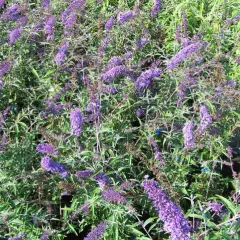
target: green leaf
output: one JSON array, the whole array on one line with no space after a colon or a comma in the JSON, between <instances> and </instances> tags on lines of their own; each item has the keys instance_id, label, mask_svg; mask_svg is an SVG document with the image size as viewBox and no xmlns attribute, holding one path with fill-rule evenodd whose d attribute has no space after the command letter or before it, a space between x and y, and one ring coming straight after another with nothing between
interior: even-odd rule
<instances>
[{"instance_id":1,"label":"green leaf","mask_svg":"<svg viewBox=\"0 0 240 240\"><path fill-rule=\"evenodd\" d=\"M134 235L140 236L144 235L142 232L135 228L129 225L126 225L130 228L131 232L131 233L136 234Z\"/></svg>"},{"instance_id":2,"label":"green leaf","mask_svg":"<svg viewBox=\"0 0 240 240\"><path fill-rule=\"evenodd\" d=\"M40 79L40 78L36 70L32 67L31 68L32 73L36 76L39 81Z\"/></svg>"},{"instance_id":3,"label":"green leaf","mask_svg":"<svg viewBox=\"0 0 240 240\"><path fill-rule=\"evenodd\" d=\"M234 205L227 199L219 195L215 195L220 199L221 199L223 203L227 206L229 210L232 210L230 211L234 214L236 214L236 211Z\"/></svg>"},{"instance_id":4,"label":"green leaf","mask_svg":"<svg viewBox=\"0 0 240 240\"><path fill-rule=\"evenodd\" d=\"M196 214L188 214L185 216L190 217L196 218L204 220L204 217L200 215Z\"/></svg>"},{"instance_id":5,"label":"green leaf","mask_svg":"<svg viewBox=\"0 0 240 240\"><path fill-rule=\"evenodd\" d=\"M72 231L72 233L73 231L75 235L78 236L78 234L73 226L69 223L68 225L69 227Z\"/></svg>"},{"instance_id":6,"label":"green leaf","mask_svg":"<svg viewBox=\"0 0 240 240\"><path fill-rule=\"evenodd\" d=\"M153 217L148 219L144 222L143 226L146 227L149 223L154 222L154 221L156 218L157 217Z\"/></svg>"}]
</instances>

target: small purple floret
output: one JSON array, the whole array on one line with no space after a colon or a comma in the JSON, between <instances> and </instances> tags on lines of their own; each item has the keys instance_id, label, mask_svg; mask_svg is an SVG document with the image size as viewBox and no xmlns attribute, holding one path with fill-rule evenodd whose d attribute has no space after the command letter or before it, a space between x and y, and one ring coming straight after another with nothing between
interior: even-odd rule
<instances>
[{"instance_id":1,"label":"small purple floret","mask_svg":"<svg viewBox=\"0 0 240 240\"><path fill-rule=\"evenodd\" d=\"M223 205L219 203L215 202L211 202L211 200L208 204L211 209L211 211L213 211L215 213L219 213L222 209Z\"/></svg>"},{"instance_id":2,"label":"small purple floret","mask_svg":"<svg viewBox=\"0 0 240 240\"><path fill-rule=\"evenodd\" d=\"M136 112L136 116L139 117L143 117L145 114L145 110L141 109L137 109Z\"/></svg>"}]
</instances>

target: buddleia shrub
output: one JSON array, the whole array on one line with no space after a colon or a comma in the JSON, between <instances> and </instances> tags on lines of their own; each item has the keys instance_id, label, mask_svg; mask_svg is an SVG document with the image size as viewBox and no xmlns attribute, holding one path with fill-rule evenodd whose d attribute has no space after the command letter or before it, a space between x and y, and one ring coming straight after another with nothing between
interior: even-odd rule
<instances>
[{"instance_id":1,"label":"buddleia shrub","mask_svg":"<svg viewBox=\"0 0 240 240\"><path fill-rule=\"evenodd\" d=\"M239 110L240 104L239 73L239 3L233 0L229 1L110 1L78 0L60 1L56 0L20 1L0 0L0 159L1 163L0 174L0 234L3 239L145 239L239 239Z\"/></svg>"}]
</instances>

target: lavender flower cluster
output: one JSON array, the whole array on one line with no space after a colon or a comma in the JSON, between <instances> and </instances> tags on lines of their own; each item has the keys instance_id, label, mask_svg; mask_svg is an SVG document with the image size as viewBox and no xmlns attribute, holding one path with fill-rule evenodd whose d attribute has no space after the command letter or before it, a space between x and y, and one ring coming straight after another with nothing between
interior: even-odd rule
<instances>
[{"instance_id":1,"label":"lavender flower cluster","mask_svg":"<svg viewBox=\"0 0 240 240\"><path fill-rule=\"evenodd\" d=\"M106 21L105 25L105 29L107 33L111 30L114 24L114 17L113 16L109 17Z\"/></svg>"},{"instance_id":2,"label":"lavender flower cluster","mask_svg":"<svg viewBox=\"0 0 240 240\"><path fill-rule=\"evenodd\" d=\"M187 220L184 217L181 211L181 209L172 202L163 191L156 181L152 180L146 180L142 185L142 186L144 190L147 194L149 199L153 201L154 207L158 213L159 217L164 223L164 230L170 233L170 236L172 240L190 240L189 234L191 229L189 225Z\"/></svg>"},{"instance_id":3,"label":"lavender flower cluster","mask_svg":"<svg viewBox=\"0 0 240 240\"><path fill-rule=\"evenodd\" d=\"M122 196L120 192L114 190L114 189L110 187L102 191L102 195L104 200L108 202L116 203L120 203L123 204L127 202L125 198L125 197Z\"/></svg>"},{"instance_id":4,"label":"lavender flower cluster","mask_svg":"<svg viewBox=\"0 0 240 240\"><path fill-rule=\"evenodd\" d=\"M185 149L192 149L194 146L194 131L193 133L194 123L191 121L187 121L184 126L182 132L183 130L184 140L184 145Z\"/></svg>"},{"instance_id":5,"label":"lavender flower cluster","mask_svg":"<svg viewBox=\"0 0 240 240\"><path fill-rule=\"evenodd\" d=\"M129 21L135 17L135 15L134 11L130 10L126 12L120 12L117 17L117 23L119 24L123 24L128 21Z\"/></svg>"},{"instance_id":6,"label":"lavender flower cluster","mask_svg":"<svg viewBox=\"0 0 240 240\"><path fill-rule=\"evenodd\" d=\"M203 104L200 108L200 123L197 129L197 133L199 134L203 134L211 124L213 120L212 119L211 115L210 115L208 110L206 106L204 105Z\"/></svg>"},{"instance_id":7,"label":"lavender flower cluster","mask_svg":"<svg viewBox=\"0 0 240 240\"><path fill-rule=\"evenodd\" d=\"M1 7L5 4L5 0L0 0L0 7Z\"/></svg>"},{"instance_id":8,"label":"lavender flower cluster","mask_svg":"<svg viewBox=\"0 0 240 240\"><path fill-rule=\"evenodd\" d=\"M64 22L64 35L69 36L73 34L73 31L72 31L75 25L76 25L77 19L77 14L76 12L72 12L66 19Z\"/></svg>"},{"instance_id":9,"label":"lavender flower cluster","mask_svg":"<svg viewBox=\"0 0 240 240\"><path fill-rule=\"evenodd\" d=\"M12 46L21 36L22 34L22 28L21 26L17 26L17 27L13 29L10 33L8 38L9 40L8 42L10 43L8 44Z\"/></svg>"},{"instance_id":10,"label":"lavender flower cluster","mask_svg":"<svg viewBox=\"0 0 240 240\"><path fill-rule=\"evenodd\" d=\"M201 48L202 44L199 42L191 44L188 46L187 46L180 51L173 57L171 58L167 64L167 69L170 70L174 69L180 62L182 62L188 58L194 53L195 53Z\"/></svg>"},{"instance_id":11,"label":"lavender flower cluster","mask_svg":"<svg viewBox=\"0 0 240 240\"><path fill-rule=\"evenodd\" d=\"M151 13L152 15L156 15L160 10L161 4L160 0L153 0L153 9L152 7Z\"/></svg>"},{"instance_id":12,"label":"lavender flower cluster","mask_svg":"<svg viewBox=\"0 0 240 240\"><path fill-rule=\"evenodd\" d=\"M4 61L0 63L0 89L4 88L3 87L3 83L2 78L10 69L10 65L11 66L9 62Z\"/></svg>"},{"instance_id":13,"label":"lavender flower cluster","mask_svg":"<svg viewBox=\"0 0 240 240\"><path fill-rule=\"evenodd\" d=\"M45 25L44 30L45 34L47 37L47 41L51 41L54 40L54 30L55 18L57 18L53 15L49 15L51 16L48 16L45 22Z\"/></svg>"},{"instance_id":14,"label":"lavender flower cluster","mask_svg":"<svg viewBox=\"0 0 240 240\"><path fill-rule=\"evenodd\" d=\"M160 75L162 71L160 69L156 68L152 68L152 69L147 70L142 73L137 79L135 82L135 89L139 91L149 86L151 82L152 79L156 77L160 77L158 76Z\"/></svg>"},{"instance_id":15,"label":"lavender flower cluster","mask_svg":"<svg viewBox=\"0 0 240 240\"><path fill-rule=\"evenodd\" d=\"M47 154L55 156L59 155L58 154L58 152L54 146L48 143L41 143L36 146L36 150L40 153Z\"/></svg>"},{"instance_id":16,"label":"lavender flower cluster","mask_svg":"<svg viewBox=\"0 0 240 240\"><path fill-rule=\"evenodd\" d=\"M55 58L55 61L57 65L62 65L64 61L64 59L67 53L67 50L69 46L69 41L66 41L66 40L62 42L57 54Z\"/></svg>"},{"instance_id":17,"label":"lavender flower cluster","mask_svg":"<svg viewBox=\"0 0 240 240\"><path fill-rule=\"evenodd\" d=\"M52 160L50 157L46 156L45 156L41 158L41 167L47 171L51 172L52 173L58 173L61 178L66 178L69 174L68 170L61 164Z\"/></svg>"},{"instance_id":18,"label":"lavender flower cluster","mask_svg":"<svg viewBox=\"0 0 240 240\"><path fill-rule=\"evenodd\" d=\"M159 160L162 165L163 163L164 165L165 161L161 153L157 144L152 137L149 137L148 140L149 144L153 147L154 151L154 156L155 160Z\"/></svg>"},{"instance_id":19,"label":"lavender flower cluster","mask_svg":"<svg viewBox=\"0 0 240 240\"><path fill-rule=\"evenodd\" d=\"M23 15L24 9L25 8L18 4L14 4L10 6L9 6L1 17L1 20L11 20L16 21L19 23L15 28L11 30L8 36L8 42L11 47L20 37L21 37L23 29L23 26L28 22L28 18L27 17Z\"/></svg>"},{"instance_id":20,"label":"lavender flower cluster","mask_svg":"<svg viewBox=\"0 0 240 240\"><path fill-rule=\"evenodd\" d=\"M71 130L71 134L75 136L80 136L81 132L81 127L83 123L82 115L81 112L79 108L74 108L76 109L72 109L70 115Z\"/></svg>"},{"instance_id":21,"label":"lavender flower cluster","mask_svg":"<svg viewBox=\"0 0 240 240\"><path fill-rule=\"evenodd\" d=\"M102 74L102 80L106 82L108 82L120 75L122 75L128 77L132 80L135 80L134 73L129 70L128 70L126 66L122 65L114 67L105 73Z\"/></svg>"},{"instance_id":22,"label":"lavender flower cluster","mask_svg":"<svg viewBox=\"0 0 240 240\"><path fill-rule=\"evenodd\" d=\"M42 0L42 6L44 9L48 9L50 4L51 0Z\"/></svg>"},{"instance_id":23,"label":"lavender flower cluster","mask_svg":"<svg viewBox=\"0 0 240 240\"><path fill-rule=\"evenodd\" d=\"M151 41L147 38L146 37L142 37L144 38L139 38L141 39L137 40L136 45L139 50L141 48L149 42Z\"/></svg>"},{"instance_id":24,"label":"lavender flower cluster","mask_svg":"<svg viewBox=\"0 0 240 240\"><path fill-rule=\"evenodd\" d=\"M22 14L24 10L24 9L21 5L17 4L12 4L14 5L9 6L6 10L1 17L2 20L15 20L15 21L17 20L23 16Z\"/></svg>"},{"instance_id":25,"label":"lavender flower cluster","mask_svg":"<svg viewBox=\"0 0 240 240\"><path fill-rule=\"evenodd\" d=\"M111 182L110 178L106 175L105 174L104 172L101 172L97 174L94 178L98 183L101 190L104 190L106 186L110 184Z\"/></svg>"},{"instance_id":26,"label":"lavender flower cluster","mask_svg":"<svg viewBox=\"0 0 240 240\"><path fill-rule=\"evenodd\" d=\"M103 235L105 231L107 226L107 222L102 222L98 224L84 239L85 240L96 240L100 239L102 235Z\"/></svg>"},{"instance_id":27,"label":"lavender flower cluster","mask_svg":"<svg viewBox=\"0 0 240 240\"><path fill-rule=\"evenodd\" d=\"M92 176L93 172L90 170L80 170L82 171L77 171L76 174L75 174L78 179L81 180L85 178L90 178Z\"/></svg>"}]
</instances>

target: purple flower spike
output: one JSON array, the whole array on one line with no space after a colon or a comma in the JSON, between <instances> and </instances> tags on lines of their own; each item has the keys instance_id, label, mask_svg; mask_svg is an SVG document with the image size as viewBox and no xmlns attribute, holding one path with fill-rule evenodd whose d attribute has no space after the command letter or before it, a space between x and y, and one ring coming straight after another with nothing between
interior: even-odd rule
<instances>
[{"instance_id":1,"label":"purple flower spike","mask_svg":"<svg viewBox=\"0 0 240 240\"><path fill-rule=\"evenodd\" d=\"M8 38L9 40L8 42L10 43L8 44L12 46L21 36L22 32L22 28L23 27L19 26L17 27L11 31Z\"/></svg>"},{"instance_id":2,"label":"purple flower spike","mask_svg":"<svg viewBox=\"0 0 240 240\"><path fill-rule=\"evenodd\" d=\"M106 65L106 69L110 70L112 68L123 64L123 62L121 58L122 57L116 56L114 56L110 58Z\"/></svg>"},{"instance_id":3,"label":"purple flower spike","mask_svg":"<svg viewBox=\"0 0 240 240\"><path fill-rule=\"evenodd\" d=\"M182 130L183 131L184 139L184 143L185 149L192 149L194 146L194 132L193 134L194 123L191 121L187 121L184 126Z\"/></svg>"},{"instance_id":4,"label":"purple flower spike","mask_svg":"<svg viewBox=\"0 0 240 240\"><path fill-rule=\"evenodd\" d=\"M45 24L44 30L46 37L47 35L47 40L50 41L54 40L54 28L55 20L55 16L49 16L46 21Z\"/></svg>"},{"instance_id":5,"label":"purple flower spike","mask_svg":"<svg viewBox=\"0 0 240 240\"><path fill-rule=\"evenodd\" d=\"M4 61L0 63L0 77L2 77L9 71L11 66L9 62Z\"/></svg>"},{"instance_id":6,"label":"purple flower spike","mask_svg":"<svg viewBox=\"0 0 240 240\"><path fill-rule=\"evenodd\" d=\"M69 17L68 17L64 23L64 34L67 36L72 34L71 30L73 29L76 24L77 20L77 14L76 12L72 12Z\"/></svg>"},{"instance_id":7,"label":"purple flower spike","mask_svg":"<svg viewBox=\"0 0 240 240\"><path fill-rule=\"evenodd\" d=\"M105 25L105 30L108 32L111 30L114 24L114 17L113 16L109 18L108 18Z\"/></svg>"},{"instance_id":8,"label":"purple flower spike","mask_svg":"<svg viewBox=\"0 0 240 240\"><path fill-rule=\"evenodd\" d=\"M102 191L103 189L104 191L105 186L111 183L111 182L110 178L106 175L104 175L106 174L102 172L98 174L93 178L98 182L98 183Z\"/></svg>"},{"instance_id":9,"label":"purple flower spike","mask_svg":"<svg viewBox=\"0 0 240 240\"><path fill-rule=\"evenodd\" d=\"M69 173L62 164L59 163L52 160L50 157L46 156L41 158L41 167L47 171L54 173L58 173L60 177L64 178L68 176L69 174Z\"/></svg>"},{"instance_id":10,"label":"purple flower spike","mask_svg":"<svg viewBox=\"0 0 240 240\"><path fill-rule=\"evenodd\" d=\"M134 15L134 11L130 10L131 11L124 12L120 12L117 17L117 23L120 24L126 23L125 22L130 20L134 18L135 14Z\"/></svg>"},{"instance_id":11,"label":"purple flower spike","mask_svg":"<svg viewBox=\"0 0 240 240\"><path fill-rule=\"evenodd\" d=\"M197 133L199 134L203 134L211 124L212 122L212 118L206 106L204 104L202 107L201 105L200 112L200 123L197 129Z\"/></svg>"},{"instance_id":12,"label":"purple flower spike","mask_svg":"<svg viewBox=\"0 0 240 240\"><path fill-rule=\"evenodd\" d=\"M173 240L190 240L189 234L191 229L189 225L187 220L184 217L181 211L181 209L172 202L163 191L156 181L152 180L146 180L142 185L143 188L149 199L153 201L154 208L155 208L158 213L159 217L164 223L164 230L170 233L170 238Z\"/></svg>"},{"instance_id":13,"label":"purple flower spike","mask_svg":"<svg viewBox=\"0 0 240 240\"><path fill-rule=\"evenodd\" d=\"M83 123L82 115L80 109L76 108L74 109L72 109L70 114L71 130L71 134L76 136L80 136L81 132L81 127Z\"/></svg>"},{"instance_id":14,"label":"purple flower spike","mask_svg":"<svg viewBox=\"0 0 240 240\"><path fill-rule=\"evenodd\" d=\"M39 153L48 154L55 156L59 155L58 154L58 152L54 146L48 143L41 143L37 145L36 149Z\"/></svg>"},{"instance_id":15,"label":"purple flower spike","mask_svg":"<svg viewBox=\"0 0 240 240\"><path fill-rule=\"evenodd\" d=\"M118 192L116 191L112 188L108 188L102 192L103 199L108 202L118 203L122 203L123 204L127 202L125 198Z\"/></svg>"},{"instance_id":16,"label":"purple flower spike","mask_svg":"<svg viewBox=\"0 0 240 240\"><path fill-rule=\"evenodd\" d=\"M0 89L4 88L3 87L3 83L1 79L0 81Z\"/></svg>"},{"instance_id":17,"label":"purple flower spike","mask_svg":"<svg viewBox=\"0 0 240 240\"><path fill-rule=\"evenodd\" d=\"M16 21L22 25L26 25L28 21L28 18L25 16L24 16L20 18Z\"/></svg>"},{"instance_id":18,"label":"purple flower spike","mask_svg":"<svg viewBox=\"0 0 240 240\"><path fill-rule=\"evenodd\" d=\"M152 7L151 13L152 15L156 15L160 10L161 4L160 0L153 0L153 9Z\"/></svg>"},{"instance_id":19,"label":"purple flower spike","mask_svg":"<svg viewBox=\"0 0 240 240\"><path fill-rule=\"evenodd\" d=\"M8 7L4 14L3 13L2 19L5 20L16 20L20 18L21 17L22 17L21 13L23 12L24 8L21 6L17 4L13 4L12 6Z\"/></svg>"},{"instance_id":20,"label":"purple flower spike","mask_svg":"<svg viewBox=\"0 0 240 240\"><path fill-rule=\"evenodd\" d=\"M96 226L84 239L85 240L99 240L101 238L105 231L107 226L107 222L102 222Z\"/></svg>"},{"instance_id":21,"label":"purple flower spike","mask_svg":"<svg viewBox=\"0 0 240 240\"><path fill-rule=\"evenodd\" d=\"M108 82L120 75L123 75L129 77L133 80L135 79L132 72L128 70L125 66L122 65L114 67L105 73L102 74L102 80Z\"/></svg>"},{"instance_id":22,"label":"purple flower spike","mask_svg":"<svg viewBox=\"0 0 240 240\"><path fill-rule=\"evenodd\" d=\"M67 53L67 49L69 45L69 42L67 41L63 41L65 42L62 42L61 46L55 58L55 61L57 65L62 65L64 61L64 59Z\"/></svg>"},{"instance_id":23,"label":"purple flower spike","mask_svg":"<svg viewBox=\"0 0 240 240\"><path fill-rule=\"evenodd\" d=\"M76 177L80 180L84 178L90 178L92 176L93 172L90 170L83 170L81 171L77 171L75 175L76 175Z\"/></svg>"},{"instance_id":24,"label":"purple flower spike","mask_svg":"<svg viewBox=\"0 0 240 240\"><path fill-rule=\"evenodd\" d=\"M45 9L49 8L50 2L52 0L42 0L42 7Z\"/></svg>"},{"instance_id":25,"label":"purple flower spike","mask_svg":"<svg viewBox=\"0 0 240 240\"><path fill-rule=\"evenodd\" d=\"M162 71L160 69L156 68L155 69L151 69L147 70L140 75L137 79L135 83L135 89L139 91L144 88L148 87L151 82L152 79L159 76L160 75Z\"/></svg>"},{"instance_id":26,"label":"purple flower spike","mask_svg":"<svg viewBox=\"0 0 240 240\"><path fill-rule=\"evenodd\" d=\"M170 70L174 69L180 62L182 62L192 55L192 54L196 52L201 48L202 44L199 42L191 44L184 48L180 51L173 57L170 59L167 65L167 69Z\"/></svg>"}]
</instances>

